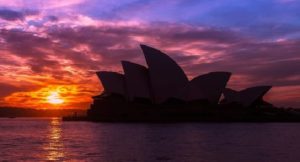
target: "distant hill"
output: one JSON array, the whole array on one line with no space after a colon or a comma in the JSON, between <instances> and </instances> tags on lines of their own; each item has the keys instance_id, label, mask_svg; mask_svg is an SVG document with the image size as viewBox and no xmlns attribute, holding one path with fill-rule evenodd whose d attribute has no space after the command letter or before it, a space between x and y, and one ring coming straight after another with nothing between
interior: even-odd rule
<instances>
[{"instance_id":1,"label":"distant hill","mask_svg":"<svg viewBox=\"0 0 300 162\"><path fill-rule=\"evenodd\" d=\"M40 109L33 109L23 108L5 107L0 107L0 117L58 117L74 115L75 113L78 115L84 115L86 114L86 110L78 109L46 109L48 110Z\"/></svg>"}]
</instances>

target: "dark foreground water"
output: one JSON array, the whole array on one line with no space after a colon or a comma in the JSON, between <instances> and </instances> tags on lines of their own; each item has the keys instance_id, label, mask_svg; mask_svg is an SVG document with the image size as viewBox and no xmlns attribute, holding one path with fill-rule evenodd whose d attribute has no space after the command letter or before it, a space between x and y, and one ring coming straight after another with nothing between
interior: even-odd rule
<instances>
[{"instance_id":1,"label":"dark foreground water","mask_svg":"<svg viewBox=\"0 0 300 162\"><path fill-rule=\"evenodd\" d=\"M153 162L157 161L200 162L204 161L213 162L225 161L250 162L300 162L300 123L234 123L193 123L171 124L120 124L77 122L63 122L59 119L55 118L51 119L15 118L16 119L0 119L0 161L45 161L49 160L113 162L133 162L146 161Z\"/></svg>"}]
</instances>

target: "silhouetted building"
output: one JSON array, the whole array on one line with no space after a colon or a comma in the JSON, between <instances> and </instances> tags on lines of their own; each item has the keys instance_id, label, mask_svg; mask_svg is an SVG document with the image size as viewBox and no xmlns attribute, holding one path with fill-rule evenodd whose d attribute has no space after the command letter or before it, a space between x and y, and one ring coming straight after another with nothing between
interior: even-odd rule
<instances>
[{"instance_id":1,"label":"silhouetted building","mask_svg":"<svg viewBox=\"0 0 300 162\"><path fill-rule=\"evenodd\" d=\"M153 99L155 103L162 103L166 101L170 98L178 98L183 100L185 98L180 98L180 94L179 94L182 90L188 83L188 79L185 74L184 72L178 64L167 55L156 49L149 47L145 45L141 45L142 50L143 50L146 61L148 65L149 71L150 80L151 88L153 95Z\"/></svg>"},{"instance_id":2,"label":"silhouetted building","mask_svg":"<svg viewBox=\"0 0 300 162\"><path fill-rule=\"evenodd\" d=\"M96 73L101 81L104 88L104 93L120 94L130 101L132 101L136 98L143 98L148 99L157 104L163 103L171 99L178 99L186 102L198 100L206 100L211 103L217 104L224 89L231 75L229 72L213 72L195 77L195 78L189 81L184 72L178 64L167 55L158 50L144 45L140 45L143 51L148 65L148 68L138 64L126 61L122 61L123 70L125 75L114 72L101 71Z\"/></svg>"},{"instance_id":3,"label":"silhouetted building","mask_svg":"<svg viewBox=\"0 0 300 162\"><path fill-rule=\"evenodd\" d=\"M224 89L231 75L231 73L227 72L213 72L206 74L196 77L189 82L188 89L187 101L199 100L200 99L204 100L208 100L209 102L214 104L218 104L219 100Z\"/></svg>"},{"instance_id":4,"label":"silhouetted building","mask_svg":"<svg viewBox=\"0 0 300 162\"><path fill-rule=\"evenodd\" d=\"M237 91L227 88L225 89L223 93L224 95L224 99L223 103L227 103L228 104L233 103L237 103L242 105L246 107L252 106L256 106L254 104L262 103L263 100L263 96L273 87L271 86L256 86L258 87L253 87L245 89L241 91Z\"/></svg>"},{"instance_id":5,"label":"silhouetted building","mask_svg":"<svg viewBox=\"0 0 300 162\"><path fill-rule=\"evenodd\" d=\"M263 86L248 88L239 92L225 87L230 78L231 72L212 72L198 76L189 81L183 70L172 58L160 51L151 47L145 45L141 45L148 67L143 66L138 64L126 61L122 61L122 66L124 71L124 75L119 73L103 71L96 72L104 88L103 94L93 97L94 101L91 108L88 112L88 116L96 120L100 118L121 120L126 119L130 120L133 119L145 119L149 120L156 119L188 119L209 118L210 114L219 118L218 113L226 111L221 110L224 105L235 103L240 105L239 109L255 106L259 108L259 105L264 103L263 96L270 90L271 86ZM222 94L225 96L220 106L219 101ZM232 114L239 112L236 110L232 111L226 110Z\"/></svg>"},{"instance_id":6,"label":"silhouetted building","mask_svg":"<svg viewBox=\"0 0 300 162\"><path fill-rule=\"evenodd\" d=\"M125 88L125 83L124 76L125 75L114 72L100 71L102 72L97 72L97 75L101 81L105 91L104 92L104 93L111 94L117 94L125 96L126 95Z\"/></svg>"},{"instance_id":7,"label":"silhouetted building","mask_svg":"<svg viewBox=\"0 0 300 162\"><path fill-rule=\"evenodd\" d=\"M151 100L150 84L149 73L147 68L141 65L133 63L126 61L122 61L123 70L124 70L126 90L127 96L130 101L134 101L136 99L142 98Z\"/></svg>"}]
</instances>

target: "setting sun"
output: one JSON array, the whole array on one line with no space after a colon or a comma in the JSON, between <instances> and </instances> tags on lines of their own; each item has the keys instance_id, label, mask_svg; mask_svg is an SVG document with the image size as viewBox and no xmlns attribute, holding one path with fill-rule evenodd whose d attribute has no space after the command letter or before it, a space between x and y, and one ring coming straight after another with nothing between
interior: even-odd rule
<instances>
[{"instance_id":1,"label":"setting sun","mask_svg":"<svg viewBox=\"0 0 300 162\"><path fill-rule=\"evenodd\" d=\"M52 104L60 104L64 102L64 101L60 96L58 92L50 92L50 94L47 98L47 101Z\"/></svg>"}]
</instances>

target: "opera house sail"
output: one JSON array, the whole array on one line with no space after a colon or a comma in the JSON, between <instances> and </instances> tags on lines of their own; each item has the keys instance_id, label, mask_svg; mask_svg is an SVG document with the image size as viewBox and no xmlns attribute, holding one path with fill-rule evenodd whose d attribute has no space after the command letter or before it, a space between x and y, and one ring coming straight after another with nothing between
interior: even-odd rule
<instances>
[{"instance_id":1,"label":"opera house sail","mask_svg":"<svg viewBox=\"0 0 300 162\"><path fill-rule=\"evenodd\" d=\"M124 75L114 72L101 71L96 73L101 82L104 89L104 92L108 94L114 94L125 95L125 88Z\"/></svg>"},{"instance_id":2,"label":"opera house sail","mask_svg":"<svg viewBox=\"0 0 300 162\"><path fill-rule=\"evenodd\" d=\"M225 89L223 93L225 98L224 99L225 102L228 103L234 103L234 102L242 105L245 107L253 106L255 104L259 102L263 101L263 96L273 87L271 86L256 86L258 87L253 87L245 89L241 91L237 91L227 88Z\"/></svg>"},{"instance_id":3,"label":"opera house sail","mask_svg":"<svg viewBox=\"0 0 300 162\"><path fill-rule=\"evenodd\" d=\"M151 101L150 84L149 76L148 72L149 73L147 68L141 65L137 64L127 61L122 61L122 64L124 72L126 87L127 96L130 101L134 101L136 99L147 99Z\"/></svg>"},{"instance_id":4,"label":"opera house sail","mask_svg":"<svg viewBox=\"0 0 300 162\"><path fill-rule=\"evenodd\" d=\"M185 121L189 120L196 121L226 121L263 120L265 118L277 120L279 115L288 114L277 109L263 100L263 96L273 87L269 86L260 86L248 88L241 91L236 91L226 87L229 80L232 74L229 72L221 71L211 72L199 75L191 80L189 80L180 66L170 57L159 50L145 45L141 45L142 50L148 67L127 61L121 61L124 74L106 71L99 71L97 74L101 82L104 89L101 95L93 97L94 101L91 107L88 111L88 119L94 121ZM223 94L223 100L219 100Z\"/></svg>"},{"instance_id":5,"label":"opera house sail","mask_svg":"<svg viewBox=\"0 0 300 162\"><path fill-rule=\"evenodd\" d=\"M170 98L176 98L181 95L178 94L181 90L181 88L185 87L188 83L188 79L185 74L184 72L178 64L167 55L158 50L151 47L145 45L141 45L141 47L144 53L145 58L149 68L149 72L150 80L152 91L154 95L154 102L157 103L162 103L166 101ZM183 99L185 98L181 98L179 99Z\"/></svg>"},{"instance_id":6,"label":"opera house sail","mask_svg":"<svg viewBox=\"0 0 300 162\"><path fill-rule=\"evenodd\" d=\"M214 104L218 104L220 98L222 93L225 88L228 81L231 75L231 73L227 72L212 72L207 74L206 74L196 77L190 81L188 88L188 94L187 99L188 101L199 100L206 100Z\"/></svg>"}]
</instances>

